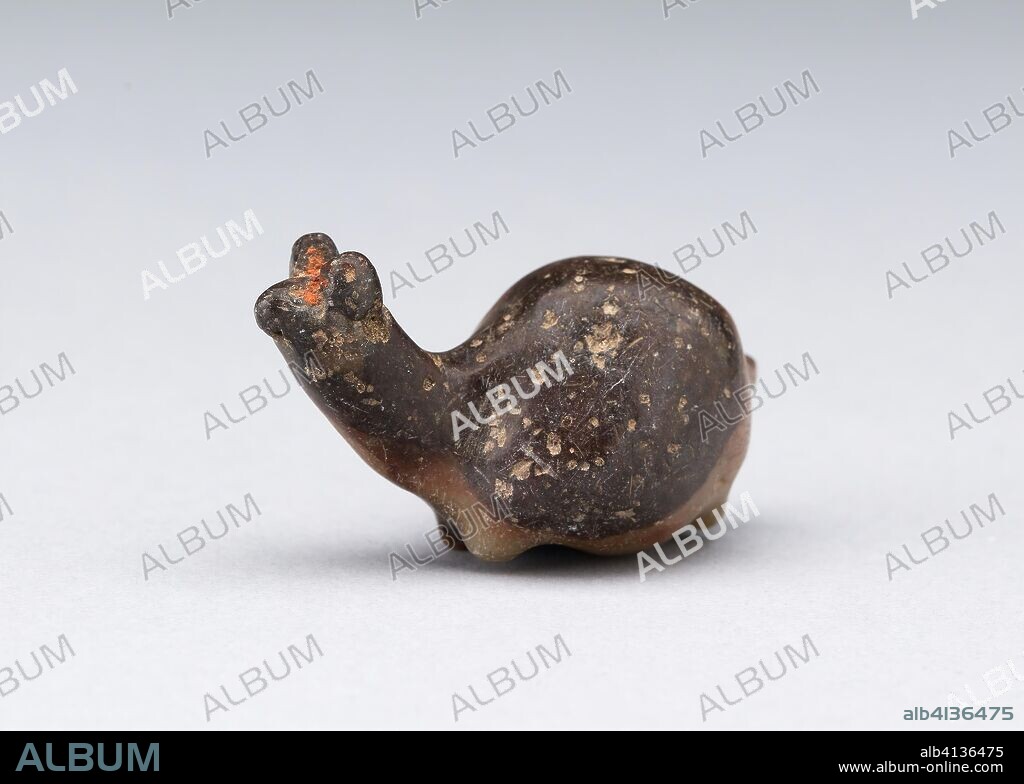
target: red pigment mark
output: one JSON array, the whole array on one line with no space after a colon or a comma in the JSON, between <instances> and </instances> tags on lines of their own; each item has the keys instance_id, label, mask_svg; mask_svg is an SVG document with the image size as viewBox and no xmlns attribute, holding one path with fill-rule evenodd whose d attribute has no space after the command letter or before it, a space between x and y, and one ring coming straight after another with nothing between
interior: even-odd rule
<instances>
[{"instance_id":1,"label":"red pigment mark","mask_svg":"<svg viewBox=\"0 0 1024 784\"><path fill-rule=\"evenodd\" d=\"M306 254L306 264L303 274L306 279L299 293L300 298L308 305L316 305L320 303L323 290L328 282L322 276L322 272L327 262L322 250L315 248L309 248Z\"/></svg>"}]
</instances>

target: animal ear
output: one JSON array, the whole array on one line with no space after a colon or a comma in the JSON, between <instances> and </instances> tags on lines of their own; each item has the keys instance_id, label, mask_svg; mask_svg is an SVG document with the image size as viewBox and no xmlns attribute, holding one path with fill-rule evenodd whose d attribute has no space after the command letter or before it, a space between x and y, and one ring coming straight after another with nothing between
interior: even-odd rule
<instances>
[{"instance_id":1,"label":"animal ear","mask_svg":"<svg viewBox=\"0 0 1024 784\"><path fill-rule=\"evenodd\" d=\"M342 253L331 262L328 274L327 294L329 307L339 308L349 319L358 320L365 318L367 314L382 303L382 291L378 276L371 263L363 254L353 251Z\"/></svg>"},{"instance_id":2,"label":"animal ear","mask_svg":"<svg viewBox=\"0 0 1024 784\"><path fill-rule=\"evenodd\" d=\"M325 233L311 233L302 236L293 244L289 267L289 277L305 276L318 277L325 271L327 266L338 254L336 246L332 239Z\"/></svg>"}]
</instances>

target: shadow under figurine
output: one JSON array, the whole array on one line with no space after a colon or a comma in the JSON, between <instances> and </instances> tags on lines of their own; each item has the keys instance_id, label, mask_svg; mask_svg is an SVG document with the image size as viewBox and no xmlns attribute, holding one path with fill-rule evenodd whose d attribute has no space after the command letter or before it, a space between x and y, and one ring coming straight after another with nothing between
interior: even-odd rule
<instances>
[{"instance_id":1,"label":"shadow under figurine","mask_svg":"<svg viewBox=\"0 0 1024 784\"><path fill-rule=\"evenodd\" d=\"M725 427L704 427L700 412L711 412L755 378L754 362L744 355L736 328L727 311L704 291L660 269L636 261L607 257L578 257L552 263L524 277L499 299L467 342L441 354L424 351L405 334L383 303L379 279L368 259L358 252L339 253L327 234L307 234L293 245L288 278L260 295L255 308L258 325L271 336L286 359L305 369L304 389L342 435L374 470L428 502L449 542L485 560L508 560L537 545L557 544L599 555L631 554L671 537L672 532L723 505L748 448L750 417L738 416Z\"/></svg>"}]
</instances>

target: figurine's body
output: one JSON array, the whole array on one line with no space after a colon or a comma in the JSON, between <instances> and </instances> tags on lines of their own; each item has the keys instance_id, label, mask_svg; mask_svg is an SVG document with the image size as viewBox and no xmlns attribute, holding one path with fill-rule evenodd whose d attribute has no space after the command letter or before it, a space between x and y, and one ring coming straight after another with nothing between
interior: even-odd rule
<instances>
[{"instance_id":1,"label":"figurine's body","mask_svg":"<svg viewBox=\"0 0 1024 784\"><path fill-rule=\"evenodd\" d=\"M701 428L699 410L715 413L715 404L753 380L753 363L745 357L732 319L718 303L691 284L636 261L601 257L581 257L550 264L525 277L500 299L467 342L445 353L424 352L407 337L383 305L378 277L366 258L356 253L338 254L330 238L320 234L303 236L293 248L291 278L267 290L257 304L257 319L289 360L305 366L312 379L306 391L373 469L430 503L450 537L481 558L502 561L540 544L559 544L598 554L632 553L671 536L672 532L724 503L749 441L749 419L741 418L726 428ZM481 521L468 511L484 509L490 514Z\"/></svg>"}]
</instances>

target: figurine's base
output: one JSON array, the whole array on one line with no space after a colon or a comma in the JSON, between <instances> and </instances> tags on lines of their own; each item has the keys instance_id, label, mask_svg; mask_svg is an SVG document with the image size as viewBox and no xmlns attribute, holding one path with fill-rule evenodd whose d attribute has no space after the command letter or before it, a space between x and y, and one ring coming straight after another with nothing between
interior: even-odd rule
<instances>
[{"instance_id":1,"label":"figurine's base","mask_svg":"<svg viewBox=\"0 0 1024 784\"><path fill-rule=\"evenodd\" d=\"M712 511L721 507L726 501L734 479L746 454L750 438L750 418L737 424L725 445L724 452L715 469L698 491L680 508L660 521L636 530L598 540L588 540L561 536L551 531L528 531L506 521L477 529L468 538L456 531L453 538L461 541L462 546L478 558L490 561L508 561L537 546L556 544L596 555L609 556L629 555L670 539L673 533L702 517L707 522L712 519ZM439 523L447 532L451 532L451 523L438 516Z\"/></svg>"},{"instance_id":2,"label":"figurine's base","mask_svg":"<svg viewBox=\"0 0 1024 784\"><path fill-rule=\"evenodd\" d=\"M438 525L438 529L443 535L443 542L448 549L459 550L464 550L468 549L455 529L450 525L442 514L436 513Z\"/></svg>"}]
</instances>

